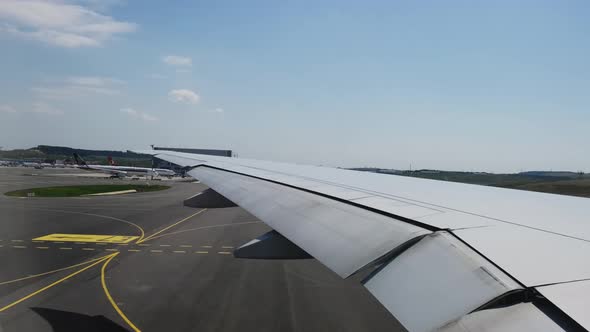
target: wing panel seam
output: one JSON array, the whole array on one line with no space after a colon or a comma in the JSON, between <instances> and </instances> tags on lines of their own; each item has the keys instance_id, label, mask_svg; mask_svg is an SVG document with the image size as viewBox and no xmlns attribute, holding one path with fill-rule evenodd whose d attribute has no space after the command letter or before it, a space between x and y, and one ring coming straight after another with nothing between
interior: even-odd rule
<instances>
[{"instance_id":1,"label":"wing panel seam","mask_svg":"<svg viewBox=\"0 0 590 332\"><path fill-rule=\"evenodd\" d=\"M199 167L211 168L216 170L240 175L268 182L295 189L330 199L366 210L398 220L434 232L439 231L443 229L420 222L409 218L394 214L374 208L337 197L318 192L273 180L267 179L252 175L208 165L197 165L192 169Z\"/></svg>"}]
</instances>

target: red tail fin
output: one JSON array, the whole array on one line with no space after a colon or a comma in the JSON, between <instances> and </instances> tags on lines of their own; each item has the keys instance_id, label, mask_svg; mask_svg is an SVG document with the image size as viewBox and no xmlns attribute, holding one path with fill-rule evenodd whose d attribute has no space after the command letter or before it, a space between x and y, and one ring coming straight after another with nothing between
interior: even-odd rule
<instances>
[{"instance_id":1,"label":"red tail fin","mask_svg":"<svg viewBox=\"0 0 590 332\"><path fill-rule=\"evenodd\" d=\"M107 157L108 163L109 165L114 166L115 164L112 157L110 156Z\"/></svg>"}]
</instances>

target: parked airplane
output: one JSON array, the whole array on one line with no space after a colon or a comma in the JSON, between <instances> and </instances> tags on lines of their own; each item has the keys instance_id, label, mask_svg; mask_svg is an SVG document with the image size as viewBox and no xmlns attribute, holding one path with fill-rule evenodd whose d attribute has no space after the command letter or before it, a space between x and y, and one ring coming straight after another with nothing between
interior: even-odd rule
<instances>
[{"instance_id":1,"label":"parked airplane","mask_svg":"<svg viewBox=\"0 0 590 332\"><path fill-rule=\"evenodd\" d=\"M223 207L239 205L274 229L234 250L234 256L240 258L273 258L288 259L313 257L343 278L365 276L361 283L410 331L590 331L590 199L584 198L346 170L244 159L152 150L139 152L189 168L188 174L211 188L188 199L184 205L202 208Z\"/></svg>"},{"instance_id":2,"label":"parked airplane","mask_svg":"<svg viewBox=\"0 0 590 332\"><path fill-rule=\"evenodd\" d=\"M89 165L85 162L83 158L76 153L73 154L73 155L77 165L79 169L87 170L98 171L111 174L112 177L123 177L136 175L155 176L161 176L172 177L177 174L173 171L168 169L154 168L139 167L123 166L116 166L114 162L110 156L108 158L109 165Z\"/></svg>"},{"instance_id":3,"label":"parked airplane","mask_svg":"<svg viewBox=\"0 0 590 332\"><path fill-rule=\"evenodd\" d=\"M36 169L41 169L44 167L38 162L23 162L20 164L24 167L32 167Z\"/></svg>"}]
</instances>

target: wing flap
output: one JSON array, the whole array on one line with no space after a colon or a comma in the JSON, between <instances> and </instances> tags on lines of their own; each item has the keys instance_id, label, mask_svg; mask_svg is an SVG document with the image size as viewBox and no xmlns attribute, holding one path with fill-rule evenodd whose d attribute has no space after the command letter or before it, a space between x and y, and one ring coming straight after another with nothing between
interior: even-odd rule
<instances>
[{"instance_id":1,"label":"wing flap","mask_svg":"<svg viewBox=\"0 0 590 332\"><path fill-rule=\"evenodd\" d=\"M433 331L469 313L502 294L522 288L519 284L448 233L438 232L423 238L384 267L364 284L369 290L409 331Z\"/></svg>"},{"instance_id":2,"label":"wing flap","mask_svg":"<svg viewBox=\"0 0 590 332\"><path fill-rule=\"evenodd\" d=\"M530 303L520 303L511 306L474 312L441 328L439 332L513 332L532 331L555 332L560 332L565 331L549 318L540 310L534 305Z\"/></svg>"}]
</instances>

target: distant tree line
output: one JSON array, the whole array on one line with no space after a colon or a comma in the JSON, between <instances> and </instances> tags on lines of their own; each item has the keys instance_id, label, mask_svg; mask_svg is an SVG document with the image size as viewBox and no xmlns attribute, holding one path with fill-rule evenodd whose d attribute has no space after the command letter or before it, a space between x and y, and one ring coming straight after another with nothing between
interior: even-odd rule
<instances>
[{"instance_id":1,"label":"distant tree line","mask_svg":"<svg viewBox=\"0 0 590 332\"><path fill-rule=\"evenodd\" d=\"M129 151L98 150L74 149L75 148L57 146L39 145L35 149L40 151L48 155L68 156L72 156L76 151L81 157L90 156L99 156L106 157L110 156L114 158L116 157L130 159L145 159L146 155L139 154Z\"/></svg>"}]
</instances>

